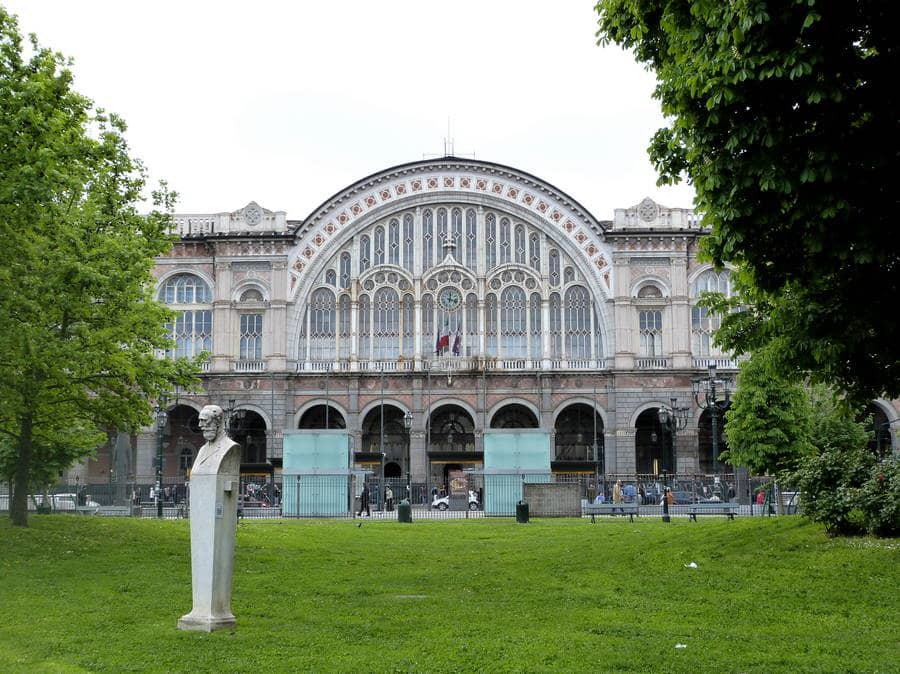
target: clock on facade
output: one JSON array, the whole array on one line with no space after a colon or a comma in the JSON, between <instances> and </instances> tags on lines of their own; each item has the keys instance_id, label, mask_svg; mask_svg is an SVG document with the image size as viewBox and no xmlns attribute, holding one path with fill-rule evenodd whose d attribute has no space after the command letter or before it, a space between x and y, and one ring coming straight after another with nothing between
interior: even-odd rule
<instances>
[{"instance_id":1,"label":"clock on facade","mask_svg":"<svg viewBox=\"0 0 900 674\"><path fill-rule=\"evenodd\" d=\"M461 293L457 288L450 286L442 288L438 295L438 303L445 311L454 311L458 309L461 303L462 297Z\"/></svg>"}]
</instances>

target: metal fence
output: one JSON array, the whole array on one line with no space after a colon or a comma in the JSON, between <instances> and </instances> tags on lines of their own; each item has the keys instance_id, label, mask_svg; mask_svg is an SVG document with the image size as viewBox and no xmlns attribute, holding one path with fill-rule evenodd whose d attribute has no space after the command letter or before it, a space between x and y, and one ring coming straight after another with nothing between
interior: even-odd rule
<instances>
[{"instance_id":1,"label":"metal fence","mask_svg":"<svg viewBox=\"0 0 900 674\"><path fill-rule=\"evenodd\" d=\"M403 499L410 502L413 519L454 519L515 516L515 504L524 498L533 517L584 517L588 504L612 503L617 492L625 505L637 506L638 516L661 516L663 495L671 489L670 515L687 517L694 503L733 503L736 515L753 516L776 514L774 482L770 477L737 477L733 475L685 475L667 476L632 474L541 473L492 475L474 471L466 475L465 483L449 485L356 473L266 477L243 476L240 484L239 517L246 520L281 518L367 518L383 520L397 519L397 507ZM152 484L58 484L43 494L29 495L28 509L109 516L156 517L174 518L189 517L190 483L172 480L164 482L158 493ZM781 513L790 514L798 511L797 493L781 492ZM0 511L9 510L9 485L0 485Z\"/></svg>"}]
</instances>

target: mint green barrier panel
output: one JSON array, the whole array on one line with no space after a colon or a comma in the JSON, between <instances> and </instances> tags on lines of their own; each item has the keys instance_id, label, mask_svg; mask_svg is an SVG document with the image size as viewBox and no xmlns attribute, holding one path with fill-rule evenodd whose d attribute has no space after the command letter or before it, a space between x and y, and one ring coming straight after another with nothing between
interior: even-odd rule
<instances>
[{"instance_id":1,"label":"mint green barrier panel","mask_svg":"<svg viewBox=\"0 0 900 674\"><path fill-rule=\"evenodd\" d=\"M282 512L286 516L337 516L346 515L350 512L349 435L346 431L312 430L286 431L284 435Z\"/></svg>"},{"instance_id":2,"label":"mint green barrier panel","mask_svg":"<svg viewBox=\"0 0 900 674\"><path fill-rule=\"evenodd\" d=\"M549 432L539 429L521 429L517 430L489 430L484 432L485 515L514 515L516 503L523 498L522 482L543 483L550 481L551 440Z\"/></svg>"}]
</instances>

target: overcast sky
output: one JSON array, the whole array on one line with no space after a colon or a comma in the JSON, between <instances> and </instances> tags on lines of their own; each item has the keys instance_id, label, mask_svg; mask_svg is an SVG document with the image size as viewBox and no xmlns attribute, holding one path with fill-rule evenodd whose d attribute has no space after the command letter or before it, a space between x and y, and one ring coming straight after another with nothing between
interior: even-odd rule
<instances>
[{"instance_id":1,"label":"overcast sky","mask_svg":"<svg viewBox=\"0 0 900 674\"><path fill-rule=\"evenodd\" d=\"M619 48L595 46L595 18L592 0L525 1L521 0L262 2L45 0L0 0L19 17L22 31L37 33L40 42L73 58L77 89L126 119L133 153L144 160L154 181L164 177L180 194L178 212L203 213L236 210L252 200L299 220L336 191L375 171L442 152L449 117L456 154L505 164L530 172L568 193L602 219L612 218L613 208L632 206L647 195L668 206L691 207L693 194L691 187L659 188L645 150L652 134L664 122L652 94L654 79Z\"/></svg>"}]
</instances>

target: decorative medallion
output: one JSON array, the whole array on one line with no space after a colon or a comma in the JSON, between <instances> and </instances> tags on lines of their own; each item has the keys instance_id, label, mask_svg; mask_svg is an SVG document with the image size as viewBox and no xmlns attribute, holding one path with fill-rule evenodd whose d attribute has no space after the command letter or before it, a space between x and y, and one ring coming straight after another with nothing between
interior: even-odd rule
<instances>
[{"instance_id":1,"label":"decorative medallion","mask_svg":"<svg viewBox=\"0 0 900 674\"><path fill-rule=\"evenodd\" d=\"M261 222L263 215L262 208L255 203L250 203L244 210L244 219L247 225L252 227L257 225Z\"/></svg>"},{"instance_id":2,"label":"decorative medallion","mask_svg":"<svg viewBox=\"0 0 900 674\"><path fill-rule=\"evenodd\" d=\"M638 206L638 214L641 219L646 222L652 222L657 219L659 210L657 204L649 198L645 198Z\"/></svg>"}]
</instances>

